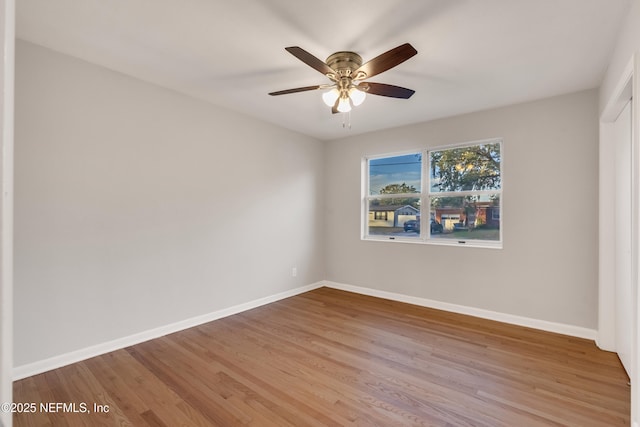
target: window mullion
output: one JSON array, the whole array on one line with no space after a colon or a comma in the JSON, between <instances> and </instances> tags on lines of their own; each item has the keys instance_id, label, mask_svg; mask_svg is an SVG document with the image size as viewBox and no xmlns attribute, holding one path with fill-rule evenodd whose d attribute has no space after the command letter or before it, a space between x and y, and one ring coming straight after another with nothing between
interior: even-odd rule
<instances>
[{"instance_id":1,"label":"window mullion","mask_svg":"<svg viewBox=\"0 0 640 427\"><path fill-rule=\"evenodd\" d=\"M422 183L421 192L421 235L420 237L424 242L430 238L430 230L426 227L430 227L431 209L429 201L430 181L429 169L430 167L430 161L427 149L423 149L422 154L422 160L423 158L421 176Z\"/></svg>"},{"instance_id":2,"label":"window mullion","mask_svg":"<svg viewBox=\"0 0 640 427\"><path fill-rule=\"evenodd\" d=\"M429 192L427 196L438 197L461 197L474 196L478 195L479 196L486 195L488 196L496 194L501 194L503 190L484 190L482 191L461 191L439 192Z\"/></svg>"},{"instance_id":3,"label":"window mullion","mask_svg":"<svg viewBox=\"0 0 640 427\"><path fill-rule=\"evenodd\" d=\"M398 199L415 198L419 198L421 197L421 193L417 192L415 193L409 193L387 194L370 195L366 196L367 201L368 200L383 199Z\"/></svg>"}]
</instances>

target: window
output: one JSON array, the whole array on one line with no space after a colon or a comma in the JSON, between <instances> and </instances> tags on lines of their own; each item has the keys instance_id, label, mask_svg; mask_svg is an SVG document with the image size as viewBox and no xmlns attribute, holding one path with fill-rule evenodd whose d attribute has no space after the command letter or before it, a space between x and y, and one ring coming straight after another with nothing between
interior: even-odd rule
<instances>
[{"instance_id":1,"label":"window","mask_svg":"<svg viewBox=\"0 0 640 427\"><path fill-rule=\"evenodd\" d=\"M382 220L386 221L388 218L388 212L386 211L375 211L374 214L374 219L377 220Z\"/></svg>"},{"instance_id":2,"label":"window","mask_svg":"<svg viewBox=\"0 0 640 427\"><path fill-rule=\"evenodd\" d=\"M462 245L500 247L502 240L501 222L502 172L502 140L494 139L448 147L422 150L403 154L369 157L364 159L365 175L365 194L363 200L363 235L364 239L405 241Z\"/></svg>"},{"instance_id":3,"label":"window","mask_svg":"<svg viewBox=\"0 0 640 427\"><path fill-rule=\"evenodd\" d=\"M366 198L367 210L367 235L393 239L398 235L409 238L419 238L419 224L421 200L420 195L422 187L422 152L417 152L389 157L372 158L367 161L368 179L368 194ZM412 233L405 234L405 230Z\"/></svg>"}]
</instances>

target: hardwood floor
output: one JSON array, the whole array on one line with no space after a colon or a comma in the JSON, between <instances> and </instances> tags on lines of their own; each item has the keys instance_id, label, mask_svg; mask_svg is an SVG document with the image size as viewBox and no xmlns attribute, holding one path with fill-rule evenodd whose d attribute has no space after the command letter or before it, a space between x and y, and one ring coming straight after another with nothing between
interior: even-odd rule
<instances>
[{"instance_id":1,"label":"hardwood floor","mask_svg":"<svg viewBox=\"0 0 640 427\"><path fill-rule=\"evenodd\" d=\"M590 341L329 289L320 289L16 382L14 386L14 402L37 403L38 411L14 415L14 426L324 426L608 426L629 426L630 396L627 377L616 355L601 351ZM38 405L49 402L74 403L78 412L69 414L70 406L55 412L43 412Z\"/></svg>"}]
</instances>

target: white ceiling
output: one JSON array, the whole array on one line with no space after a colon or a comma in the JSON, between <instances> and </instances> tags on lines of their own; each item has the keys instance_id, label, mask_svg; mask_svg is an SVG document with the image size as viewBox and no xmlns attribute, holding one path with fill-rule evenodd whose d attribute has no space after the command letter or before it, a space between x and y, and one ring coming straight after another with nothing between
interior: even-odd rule
<instances>
[{"instance_id":1,"label":"white ceiling","mask_svg":"<svg viewBox=\"0 0 640 427\"><path fill-rule=\"evenodd\" d=\"M321 1L265 0L23 0L17 2L17 37L279 125L325 140L597 87L601 81L623 17L629 6L629 0L327 0ZM417 93L407 101L371 95L351 113L352 130L342 129L342 114L332 115L317 91L270 97L267 92L330 82L326 78L285 51L284 46L299 46L323 60L336 50L356 50L365 61L407 41L419 51L416 57L370 80L414 89Z\"/></svg>"}]
</instances>

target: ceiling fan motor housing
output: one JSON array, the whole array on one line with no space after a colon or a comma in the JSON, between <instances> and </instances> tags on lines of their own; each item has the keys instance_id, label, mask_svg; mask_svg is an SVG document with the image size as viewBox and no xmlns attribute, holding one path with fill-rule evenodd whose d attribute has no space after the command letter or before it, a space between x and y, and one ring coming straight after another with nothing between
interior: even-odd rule
<instances>
[{"instance_id":1,"label":"ceiling fan motor housing","mask_svg":"<svg viewBox=\"0 0 640 427\"><path fill-rule=\"evenodd\" d=\"M362 57L355 52L341 51L331 55L327 58L326 63L331 69L335 70L337 77L348 77L362 65Z\"/></svg>"}]
</instances>

